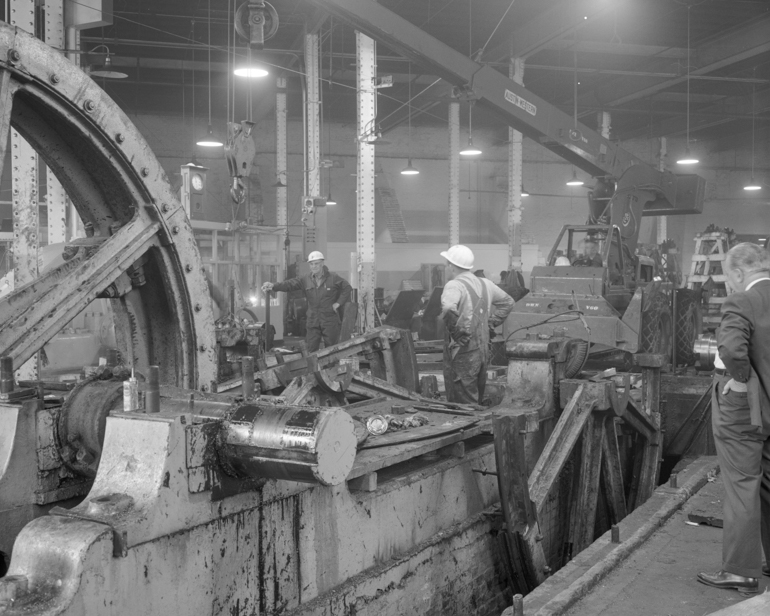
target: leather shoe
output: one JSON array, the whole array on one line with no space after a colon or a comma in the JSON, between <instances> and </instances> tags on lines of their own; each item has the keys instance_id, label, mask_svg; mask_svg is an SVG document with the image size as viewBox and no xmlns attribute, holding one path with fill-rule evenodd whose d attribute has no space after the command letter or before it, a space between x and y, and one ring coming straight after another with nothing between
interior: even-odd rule
<instances>
[{"instance_id":1,"label":"leather shoe","mask_svg":"<svg viewBox=\"0 0 770 616\"><path fill-rule=\"evenodd\" d=\"M716 573L708 573L700 572L697 577L698 581L707 585L723 589L735 589L744 594L754 594L759 592L758 579L736 575L722 570Z\"/></svg>"}]
</instances>

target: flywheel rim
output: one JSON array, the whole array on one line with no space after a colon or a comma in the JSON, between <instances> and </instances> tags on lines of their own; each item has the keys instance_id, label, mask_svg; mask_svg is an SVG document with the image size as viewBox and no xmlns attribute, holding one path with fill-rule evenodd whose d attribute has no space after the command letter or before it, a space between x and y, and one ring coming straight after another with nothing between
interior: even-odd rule
<instances>
[{"instance_id":1,"label":"flywheel rim","mask_svg":"<svg viewBox=\"0 0 770 616\"><path fill-rule=\"evenodd\" d=\"M10 164L11 157L6 150L10 127L24 137L61 182L84 222L94 230L87 256L47 276L21 287L0 302L0 355L12 355L17 366L40 349L51 337L93 299L112 295L120 350L127 360L142 370L152 363L161 366L161 382L187 388L211 389L216 381L216 362L212 304L191 224L148 144L119 107L88 76L59 53L25 32L0 22L0 164Z\"/></svg>"}]
</instances>

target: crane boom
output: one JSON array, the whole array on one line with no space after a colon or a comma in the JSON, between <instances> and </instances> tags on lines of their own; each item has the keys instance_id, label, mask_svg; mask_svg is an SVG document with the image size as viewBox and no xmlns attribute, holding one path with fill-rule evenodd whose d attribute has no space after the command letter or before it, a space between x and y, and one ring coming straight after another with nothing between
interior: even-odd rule
<instances>
[{"instance_id":1,"label":"crane boom","mask_svg":"<svg viewBox=\"0 0 770 616\"><path fill-rule=\"evenodd\" d=\"M697 175L675 175L666 171L660 171L571 117L490 66L479 64L373 0L310 0L316 5L352 27L364 33L454 85L460 96L471 98L498 116L509 125L591 175L628 190L633 186L623 183L623 177L631 167L644 166L643 174L636 169L633 177L645 176L645 190L653 190L657 197L646 201L642 215L662 215L700 213L702 209L705 181Z\"/></svg>"}]
</instances>

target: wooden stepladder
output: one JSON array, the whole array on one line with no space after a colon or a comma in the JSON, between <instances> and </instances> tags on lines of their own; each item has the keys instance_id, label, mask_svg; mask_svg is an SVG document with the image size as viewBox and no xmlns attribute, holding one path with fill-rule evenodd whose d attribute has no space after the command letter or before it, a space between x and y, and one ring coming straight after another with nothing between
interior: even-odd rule
<instances>
[{"instance_id":1,"label":"wooden stepladder","mask_svg":"<svg viewBox=\"0 0 770 616\"><path fill-rule=\"evenodd\" d=\"M729 248L729 241L728 234L723 232L698 233L695 238L695 251L692 257L691 269L687 279L687 288L702 291L703 323L704 331L714 332L719 324L721 304L732 291L726 283L726 277L723 270L723 263Z\"/></svg>"}]
</instances>

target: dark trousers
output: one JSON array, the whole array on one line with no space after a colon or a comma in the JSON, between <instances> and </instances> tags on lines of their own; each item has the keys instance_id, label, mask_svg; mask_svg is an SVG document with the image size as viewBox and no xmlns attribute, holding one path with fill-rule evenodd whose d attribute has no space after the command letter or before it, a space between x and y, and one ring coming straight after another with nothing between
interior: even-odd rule
<instances>
[{"instance_id":1,"label":"dark trousers","mask_svg":"<svg viewBox=\"0 0 770 616\"><path fill-rule=\"evenodd\" d=\"M726 394L721 393L730 376L714 376L714 390L712 394L712 427L726 495L724 504L723 555L722 569L732 574L757 578L761 577L762 553L770 554L770 436L751 424L747 394L730 391Z\"/></svg>"},{"instance_id":2,"label":"dark trousers","mask_svg":"<svg viewBox=\"0 0 770 616\"><path fill-rule=\"evenodd\" d=\"M333 319L323 319L315 325L307 327L306 338L306 345L308 352L316 352L320 347L321 340L323 340L325 348L338 343L341 325L339 318Z\"/></svg>"},{"instance_id":3,"label":"dark trousers","mask_svg":"<svg viewBox=\"0 0 770 616\"><path fill-rule=\"evenodd\" d=\"M457 403L474 404L482 404L487 377L487 363L482 350L460 351L453 359L446 343L444 349L444 375L446 396L448 401Z\"/></svg>"}]
</instances>

